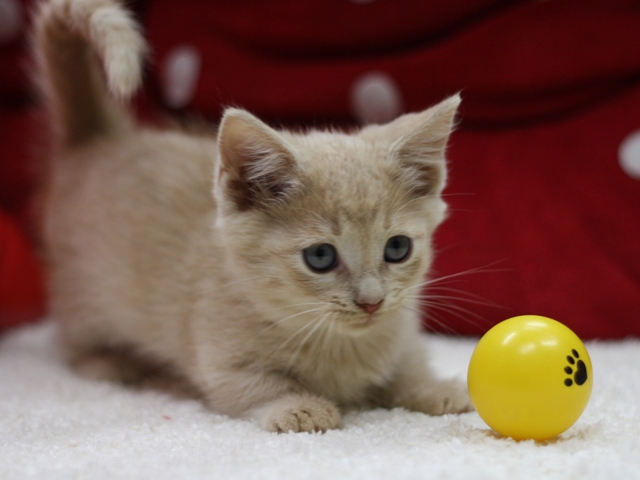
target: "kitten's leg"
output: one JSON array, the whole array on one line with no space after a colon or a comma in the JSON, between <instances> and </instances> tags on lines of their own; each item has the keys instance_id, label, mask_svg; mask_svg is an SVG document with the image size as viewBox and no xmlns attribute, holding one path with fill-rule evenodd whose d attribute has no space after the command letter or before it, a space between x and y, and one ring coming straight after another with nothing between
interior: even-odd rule
<instances>
[{"instance_id":1,"label":"kitten's leg","mask_svg":"<svg viewBox=\"0 0 640 480\"><path fill-rule=\"evenodd\" d=\"M308 393L296 382L292 379L276 373L259 373L243 371L218 373L208 378L205 394L213 409L229 415L253 420L266 430L279 433L324 431L340 427L341 415L336 405L324 398Z\"/></svg>"},{"instance_id":2,"label":"kitten's leg","mask_svg":"<svg viewBox=\"0 0 640 480\"><path fill-rule=\"evenodd\" d=\"M83 377L94 380L109 381L128 384L137 384L151 371L156 367L139 355L135 355L132 349L123 346L123 341L112 334L109 327L111 323L110 319L78 303L68 289L61 290L58 280L58 294L53 305L58 327L57 333L60 346L67 362L76 373Z\"/></svg>"},{"instance_id":3,"label":"kitten's leg","mask_svg":"<svg viewBox=\"0 0 640 480\"><path fill-rule=\"evenodd\" d=\"M395 377L388 386L374 393L374 400L388 407L403 407L412 411L417 411L433 415L439 415L451 413L461 413L474 410L466 387L463 381L455 379L444 380L438 379L428 365L422 348L417 346L409 354L405 356Z\"/></svg>"},{"instance_id":4,"label":"kitten's leg","mask_svg":"<svg viewBox=\"0 0 640 480\"><path fill-rule=\"evenodd\" d=\"M81 376L89 379L133 384L137 383L151 370L150 366L137 357L133 356L129 350L122 348L108 347L104 346L116 343L105 334L101 335L96 334L97 329L93 329L80 320L75 321L63 321L59 323L59 340L67 362L75 372Z\"/></svg>"},{"instance_id":5,"label":"kitten's leg","mask_svg":"<svg viewBox=\"0 0 640 480\"><path fill-rule=\"evenodd\" d=\"M76 350L68 351L68 361L72 368L80 375L86 378L94 380L110 381L119 383L130 384L138 384L153 371L153 367L126 353L116 350L99 349L89 350Z\"/></svg>"},{"instance_id":6,"label":"kitten's leg","mask_svg":"<svg viewBox=\"0 0 640 480\"><path fill-rule=\"evenodd\" d=\"M324 432L330 429L340 428L341 417L337 407L329 401L321 397L307 394L290 393L262 405L248 412L265 430L279 433L296 432Z\"/></svg>"}]
</instances>

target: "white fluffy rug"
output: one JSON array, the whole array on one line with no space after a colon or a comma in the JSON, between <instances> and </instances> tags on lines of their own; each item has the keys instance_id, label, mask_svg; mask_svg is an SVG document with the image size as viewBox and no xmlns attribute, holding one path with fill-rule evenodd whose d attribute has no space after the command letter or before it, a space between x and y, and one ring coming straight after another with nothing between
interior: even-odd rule
<instances>
[{"instance_id":1,"label":"white fluffy rug","mask_svg":"<svg viewBox=\"0 0 640 480\"><path fill-rule=\"evenodd\" d=\"M474 412L458 416L433 417L401 410L378 410L346 415L343 429L322 434L267 434L251 423L232 419L209 412L195 400L182 400L159 392L130 390L119 386L80 379L66 368L55 345L53 324L47 322L13 331L0 338L0 479L99 479L116 478L139 479L361 479L563 479L640 479L640 342L636 340L613 342L587 343L594 367L594 388L589 406L576 424L555 441L539 444L529 441L519 443L495 436ZM464 375L476 340L435 337L425 340L431 343L434 361L444 375Z\"/></svg>"}]
</instances>

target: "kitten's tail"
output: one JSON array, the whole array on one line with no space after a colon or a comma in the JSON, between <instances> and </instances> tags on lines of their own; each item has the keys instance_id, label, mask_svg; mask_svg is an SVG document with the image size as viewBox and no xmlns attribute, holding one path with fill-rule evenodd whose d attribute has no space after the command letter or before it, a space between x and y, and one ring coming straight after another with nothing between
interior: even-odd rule
<instances>
[{"instance_id":1,"label":"kitten's tail","mask_svg":"<svg viewBox=\"0 0 640 480\"><path fill-rule=\"evenodd\" d=\"M127 99L135 92L141 82L143 60L146 52L146 45L137 25L130 14L115 0L48 0L41 2L34 20L33 43L37 63L36 80L46 100L55 140L61 147L69 147L81 144L95 137L115 134L129 128L131 124L130 116L118 100Z\"/></svg>"}]
</instances>

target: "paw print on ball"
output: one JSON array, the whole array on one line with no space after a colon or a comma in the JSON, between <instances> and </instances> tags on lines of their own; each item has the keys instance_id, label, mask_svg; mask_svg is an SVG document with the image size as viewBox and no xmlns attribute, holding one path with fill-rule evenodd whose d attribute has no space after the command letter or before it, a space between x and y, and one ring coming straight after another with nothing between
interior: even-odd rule
<instances>
[{"instance_id":1,"label":"paw print on ball","mask_svg":"<svg viewBox=\"0 0 640 480\"><path fill-rule=\"evenodd\" d=\"M566 356L567 361L570 365L566 366L564 370L566 374L573 375L573 379L569 378L565 379L564 384L569 387L575 383L579 386L583 385L588 380L588 372L585 364L579 357L578 350L572 349L571 355Z\"/></svg>"}]
</instances>

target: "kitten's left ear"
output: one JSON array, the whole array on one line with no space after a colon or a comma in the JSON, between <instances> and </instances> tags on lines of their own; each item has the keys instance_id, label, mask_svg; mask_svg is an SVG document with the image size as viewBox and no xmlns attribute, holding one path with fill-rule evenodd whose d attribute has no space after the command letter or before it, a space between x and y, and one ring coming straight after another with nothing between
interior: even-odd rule
<instances>
[{"instance_id":1,"label":"kitten's left ear","mask_svg":"<svg viewBox=\"0 0 640 480\"><path fill-rule=\"evenodd\" d=\"M419 196L439 195L446 184L446 168L445 151L449 137L453 130L455 117L461 99L459 95L455 95L420 113L403 115L383 128L387 129L390 134L399 139L394 142L390 149L390 157L400 165L400 180L408 184L412 192Z\"/></svg>"},{"instance_id":2,"label":"kitten's left ear","mask_svg":"<svg viewBox=\"0 0 640 480\"><path fill-rule=\"evenodd\" d=\"M218 140L219 155L214 184L214 191L218 200L232 206L236 210L241 211L273 205L287 198L299 188L299 182L295 174L297 165L292 151L280 134L246 111L232 108L226 110L219 129Z\"/></svg>"}]
</instances>

